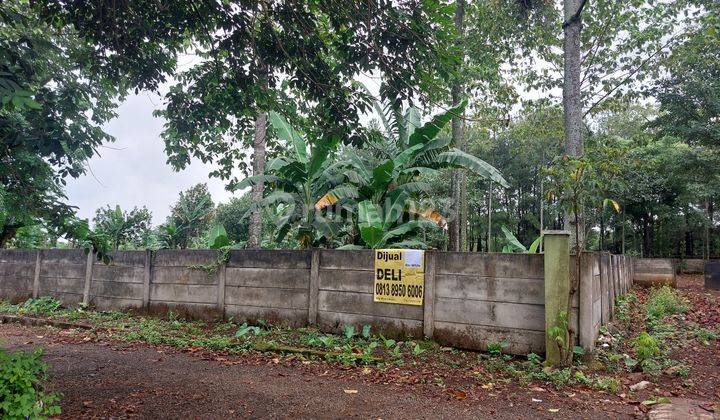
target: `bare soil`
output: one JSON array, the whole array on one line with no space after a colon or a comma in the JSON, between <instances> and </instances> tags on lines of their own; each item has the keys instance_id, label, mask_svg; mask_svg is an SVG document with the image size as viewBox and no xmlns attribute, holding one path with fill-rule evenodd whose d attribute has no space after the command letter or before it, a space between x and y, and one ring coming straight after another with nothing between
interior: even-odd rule
<instances>
[{"instance_id":1,"label":"bare soil","mask_svg":"<svg viewBox=\"0 0 720 420\"><path fill-rule=\"evenodd\" d=\"M193 348L184 349L140 343L101 340L90 333L39 326L11 324L0 324L0 346L12 349L43 347L45 360L50 366L50 389L61 394L62 418L85 418L151 418L335 418L348 417L373 418L645 418L650 408L640 403L645 399L662 395L687 405L701 414L717 418L717 404L720 400L720 346L717 341L704 345L697 343L678 349L670 356L693 366L690 375L684 378L668 375L654 377L641 373L618 372L623 388L617 395L576 385L558 390L546 383L534 382L522 388L513 380L504 381L480 371L478 365L436 362L396 367L352 366L268 353L228 354ZM714 329L720 322L720 293L702 290L702 276L681 276L678 289L693 303L693 310L685 316L689 320ZM647 390L630 393L627 387L642 380L653 382ZM646 291L637 291L641 302L647 297ZM631 331L640 327L634 322L626 327Z\"/></svg>"}]
</instances>

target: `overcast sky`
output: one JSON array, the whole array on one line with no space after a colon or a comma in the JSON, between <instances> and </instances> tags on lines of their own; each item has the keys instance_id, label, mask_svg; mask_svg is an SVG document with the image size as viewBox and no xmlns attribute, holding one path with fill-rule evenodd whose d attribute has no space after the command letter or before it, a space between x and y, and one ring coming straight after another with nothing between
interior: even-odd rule
<instances>
[{"instance_id":1,"label":"overcast sky","mask_svg":"<svg viewBox=\"0 0 720 420\"><path fill-rule=\"evenodd\" d=\"M134 206L147 206L153 213L154 225L161 224L169 213L169 208L176 200L179 192L201 182L207 182L215 202L227 201L233 195L224 189L224 183L217 179L208 177L211 167L195 161L184 171L176 172L166 163L167 157L164 151L164 143L160 137L164 120L152 116L152 111L162 106L161 97L157 94L142 92L138 95L131 96L116 110L119 116L105 126L105 130L116 138L116 142L99 149L101 156L96 156L89 161L89 170L87 174L77 179L68 180L67 192L69 203L79 207L78 213L79 217L92 219L96 209L109 204L114 207L117 203L124 209L130 209Z\"/></svg>"}]
</instances>

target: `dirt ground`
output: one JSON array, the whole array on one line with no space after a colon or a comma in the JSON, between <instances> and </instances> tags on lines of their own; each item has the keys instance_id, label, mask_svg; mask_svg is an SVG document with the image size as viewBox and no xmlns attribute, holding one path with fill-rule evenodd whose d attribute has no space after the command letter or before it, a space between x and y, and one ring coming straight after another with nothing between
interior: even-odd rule
<instances>
[{"instance_id":1,"label":"dirt ground","mask_svg":"<svg viewBox=\"0 0 720 420\"><path fill-rule=\"evenodd\" d=\"M493 385L468 377L465 366L440 372L415 371L401 367L382 370L360 366L349 367L325 362L309 362L300 358L267 354L230 355L138 343L99 341L46 327L31 327L14 324L0 324L0 345L12 349L44 348L44 359L50 366L50 389L61 394L62 418L128 417L197 418L243 417L249 418L508 418L645 418L649 409L639 403L655 392L678 402L690 400L687 419L692 411L709 418L719 418L713 405L720 401L720 347L718 343L686 349L676 357L694 365L689 378L649 378L640 373L627 374L623 379L624 388L642 379L651 379L654 387L636 395L624 392L618 395L576 386L557 390L550 385L533 383L523 388L512 382ZM679 290L699 307L687 316L701 324L717 326L719 320L718 293L708 294L702 289L701 276L682 276ZM443 375L444 386L416 378ZM713 307L702 302L715 302Z\"/></svg>"}]
</instances>

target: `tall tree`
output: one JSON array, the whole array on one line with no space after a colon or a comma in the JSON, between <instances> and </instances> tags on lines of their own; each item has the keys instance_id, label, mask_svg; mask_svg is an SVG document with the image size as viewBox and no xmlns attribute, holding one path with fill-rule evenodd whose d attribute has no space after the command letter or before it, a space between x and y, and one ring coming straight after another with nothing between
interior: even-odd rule
<instances>
[{"instance_id":1,"label":"tall tree","mask_svg":"<svg viewBox=\"0 0 720 420\"><path fill-rule=\"evenodd\" d=\"M0 187L5 210L0 224L0 246L5 246L21 227L41 224L65 236L82 235L75 240L86 240L90 232L86 221L82 222L75 217L75 209L67 203L63 188L68 177L77 177L84 173L86 160L96 154L96 149L102 144L113 139L101 129L102 124L114 116L114 98L123 93L120 89L90 71L93 47L84 41L71 26L60 22L40 23L27 0L9 0L0 3Z\"/></svg>"},{"instance_id":2,"label":"tall tree","mask_svg":"<svg viewBox=\"0 0 720 420\"><path fill-rule=\"evenodd\" d=\"M565 137L565 154L574 157L580 157L583 153L583 111L581 91L581 36L582 24L581 15L587 0L564 0L563 16L565 20L563 24L564 38L563 48L564 68L563 101ZM565 226L571 233L571 246L578 252L583 246L583 240L582 233L584 229L582 208L581 210L573 215L566 213Z\"/></svg>"},{"instance_id":3,"label":"tall tree","mask_svg":"<svg viewBox=\"0 0 720 420\"><path fill-rule=\"evenodd\" d=\"M452 204L449 225L449 250L454 251L462 251L466 244L466 216L462 210L463 202L463 192L466 182L464 171L460 169L456 169L452 171L451 187L452 195ZM462 66L465 53L464 44L464 26L465 4L464 0L456 0L454 19L454 24L458 39L459 49L461 55L460 66ZM463 133L463 120L461 115L454 115L451 122L452 138L453 144L460 150L465 151L465 143ZM461 78L462 71L458 71L451 88L451 99L454 106L462 101L463 88Z\"/></svg>"},{"instance_id":4,"label":"tall tree","mask_svg":"<svg viewBox=\"0 0 720 420\"><path fill-rule=\"evenodd\" d=\"M172 206L171 211L165 226L160 228L168 232L168 226L173 233L172 243L176 246L182 249L188 248L192 240L200 237L208 228L213 215L213 211L215 207L206 183L200 183L184 191L180 192L177 202Z\"/></svg>"}]
</instances>

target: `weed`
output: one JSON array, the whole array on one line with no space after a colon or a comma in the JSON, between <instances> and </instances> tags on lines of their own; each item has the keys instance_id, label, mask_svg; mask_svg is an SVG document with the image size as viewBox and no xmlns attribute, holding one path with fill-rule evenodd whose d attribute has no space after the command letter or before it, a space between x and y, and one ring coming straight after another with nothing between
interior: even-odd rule
<instances>
[{"instance_id":1,"label":"weed","mask_svg":"<svg viewBox=\"0 0 720 420\"><path fill-rule=\"evenodd\" d=\"M593 388L604 391L609 393L616 394L620 391L620 382L618 378L614 377L598 377L593 384Z\"/></svg>"},{"instance_id":2,"label":"weed","mask_svg":"<svg viewBox=\"0 0 720 420\"><path fill-rule=\"evenodd\" d=\"M666 316L685 313L689 308L688 303L683 300L674 290L667 286L664 286L660 288L652 291L647 304L647 320L659 320Z\"/></svg>"},{"instance_id":3,"label":"weed","mask_svg":"<svg viewBox=\"0 0 720 420\"><path fill-rule=\"evenodd\" d=\"M47 367L41 360L42 350L38 349L33 351L27 352L20 351L10 352L0 348L0 418L42 418L49 415L60 414L60 408L56 403L59 398L57 394L45 392L44 385Z\"/></svg>"},{"instance_id":4,"label":"weed","mask_svg":"<svg viewBox=\"0 0 720 420\"><path fill-rule=\"evenodd\" d=\"M690 375L691 369L690 367L686 365L681 365L675 372L676 375L683 378L687 378Z\"/></svg>"},{"instance_id":5,"label":"weed","mask_svg":"<svg viewBox=\"0 0 720 420\"><path fill-rule=\"evenodd\" d=\"M343 335L348 339L350 339L354 337L356 333L355 331L355 327L352 325L344 325L343 328Z\"/></svg>"},{"instance_id":6,"label":"weed","mask_svg":"<svg viewBox=\"0 0 720 420\"><path fill-rule=\"evenodd\" d=\"M398 359L402 357L402 351L401 347L399 343L397 343L393 348L391 352L391 356L394 358Z\"/></svg>"},{"instance_id":7,"label":"weed","mask_svg":"<svg viewBox=\"0 0 720 420\"><path fill-rule=\"evenodd\" d=\"M509 346L509 344L506 340L501 342L491 342L487 344L487 349L490 354L496 357L498 357L503 354L503 350Z\"/></svg>"},{"instance_id":8,"label":"weed","mask_svg":"<svg viewBox=\"0 0 720 420\"><path fill-rule=\"evenodd\" d=\"M381 333L379 336L381 339L383 343L386 348L390 348L396 345L396 340L392 339L386 339Z\"/></svg>"},{"instance_id":9,"label":"weed","mask_svg":"<svg viewBox=\"0 0 720 420\"><path fill-rule=\"evenodd\" d=\"M539 365L542 361L542 358L538 355L534 353L529 353L527 356L528 361L531 363L535 365Z\"/></svg>"},{"instance_id":10,"label":"weed","mask_svg":"<svg viewBox=\"0 0 720 420\"><path fill-rule=\"evenodd\" d=\"M370 337L371 326L369 325L363 325L362 328L361 332L361 336L366 339Z\"/></svg>"},{"instance_id":11,"label":"weed","mask_svg":"<svg viewBox=\"0 0 720 420\"><path fill-rule=\"evenodd\" d=\"M61 302L51 297L46 296L35 299L29 299L18 309L18 313L22 314L43 315L48 315L58 311L61 305Z\"/></svg>"},{"instance_id":12,"label":"weed","mask_svg":"<svg viewBox=\"0 0 720 420\"><path fill-rule=\"evenodd\" d=\"M425 350L423 349L421 349L420 345L416 343L413 348L412 350L412 354L415 356L419 356L421 354L425 352Z\"/></svg>"},{"instance_id":13,"label":"weed","mask_svg":"<svg viewBox=\"0 0 720 420\"><path fill-rule=\"evenodd\" d=\"M658 343L658 340L646 332L642 332L636 338L633 343L634 349L640 363L648 360L660 355L661 353Z\"/></svg>"},{"instance_id":14,"label":"weed","mask_svg":"<svg viewBox=\"0 0 720 420\"><path fill-rule=\"evenodd\" d=\"M239 338L243 337L248 334L254 335L258 336L261 332L261 331L260 327L256 326L250 326L246 324L248 323L243 323L238 329L235 334L235 337Z\"/></svg>"},{"instance_id":15,"label":"weed","mask_svg":"<svg viewBox=\"0 0 720 420\"><path fill-rule=\"evenodd\" d=\"M630 311L633 303L637 302L638 298L633 292L620 296L616 300L616 310L615 315L617 320L624 324L628 323L630 319Z\"/></svg>"},{"instance_id":16,"label":"weed","mask_svg":"<svg viewBox=\"0 0 720 420\"><path fill-rule=\"evenodd\" d=\"M694 331L695 336L703 345L709 345L711 340L717 340L719 335L715 332L704 328L699 328Z\"/></svg>"}]
</instances>

